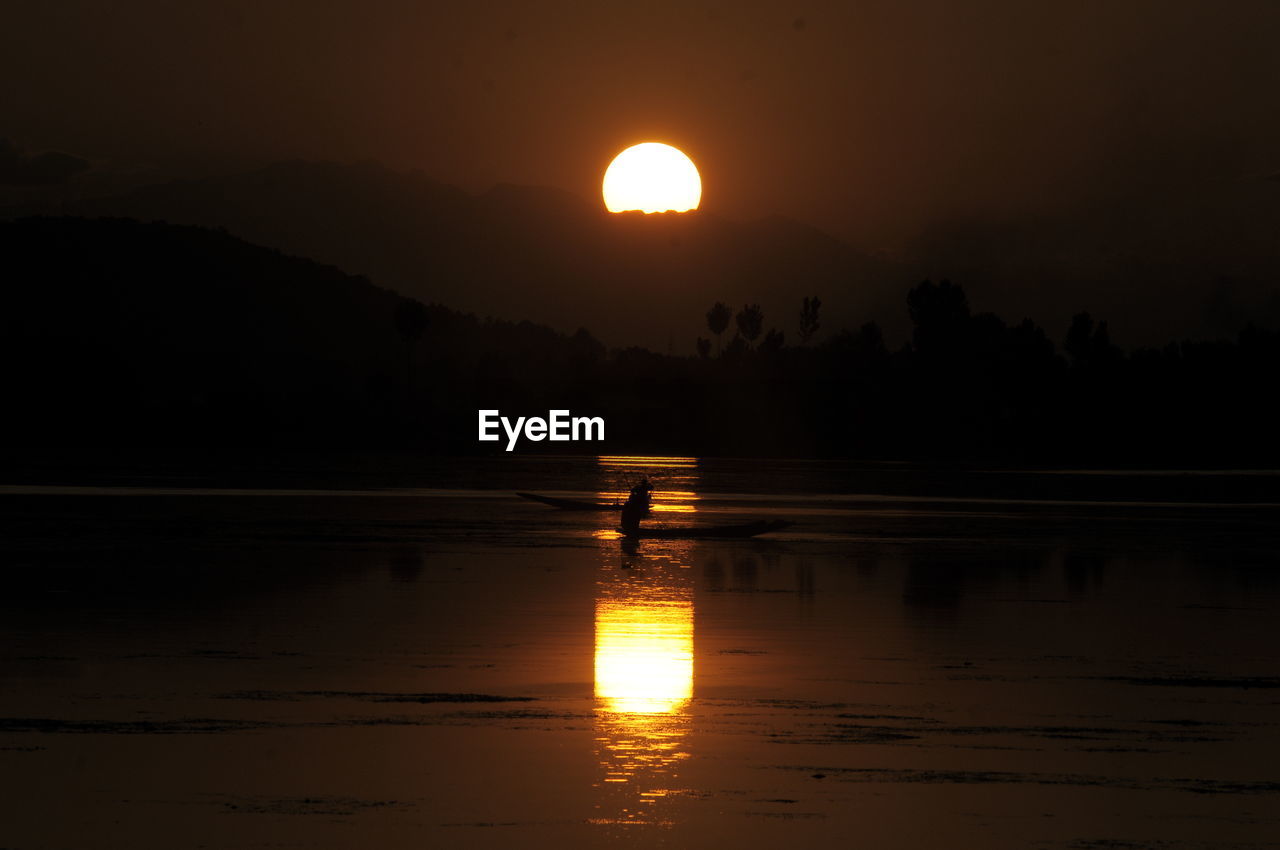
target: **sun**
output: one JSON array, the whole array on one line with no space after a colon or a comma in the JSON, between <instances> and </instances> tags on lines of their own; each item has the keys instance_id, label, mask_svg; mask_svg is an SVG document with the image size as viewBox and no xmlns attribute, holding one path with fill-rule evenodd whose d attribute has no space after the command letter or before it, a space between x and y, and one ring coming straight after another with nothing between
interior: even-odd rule
<instances>
[{"instance_id":1,"label":"sun","mask_svg":"<svg viewBox=\"0 0 1280 850\"><path fill-rule=\"evenodd\" d=\"M603 198L607 209L614 213L637 210L649 213L672 211L681 212L698 209L702 190L699 172L690 158L675 147L658 142L647 142L628 147L615 157L605 172L602 185Z\"/></svg>"}]
</instances>

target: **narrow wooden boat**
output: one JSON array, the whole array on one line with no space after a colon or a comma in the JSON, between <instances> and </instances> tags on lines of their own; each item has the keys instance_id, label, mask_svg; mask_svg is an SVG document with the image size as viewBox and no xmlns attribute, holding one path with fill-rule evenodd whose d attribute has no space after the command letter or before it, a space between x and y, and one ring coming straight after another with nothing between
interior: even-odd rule
<instances>
[{"instance_id":1,"label":"narrow wooden boat","mask_svg":"<svg viewBox=\"0 0 1280 850\"><path fill-rule=\"evenodd\" d=\"M522 498L562 510L579 511L617 512L621 510L622 504L618 503L609 504L546 496L524 492L517 492L516 495Z\"/></svg>"}]
</instances>

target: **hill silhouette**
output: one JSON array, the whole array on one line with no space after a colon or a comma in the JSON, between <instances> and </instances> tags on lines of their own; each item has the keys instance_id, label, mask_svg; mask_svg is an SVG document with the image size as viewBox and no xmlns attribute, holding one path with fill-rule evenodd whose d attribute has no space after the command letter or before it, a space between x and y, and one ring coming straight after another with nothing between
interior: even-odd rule
<instances>
[{"instance_id":1,"label":"hill silhouette","mask_svg":"<svg viewBox=\"0 0 1280 850\"><path fill-rule=\"evenodd\" d=\"M1247 323L1280 324L1280 265L1273 236L1280 217L1274 177L1210 182L1189 193L1184 184L1144 185L1140 192L1118 185L1056 211L1001 217L959 210L939 217L890 255L865 253L817 229L781 217L734 222L708 212L654 216L606 214L599 203L561 190L502 184L476 195L426 177L369 162L349 164L289 161L229 174L152 183L121 192L105 172L92 180L0 207L0 219L36 214L127 217L224 228L237 236L359 273L405 295L499 318L533 320L567 332L586 325L612 346L638 345L679 354L691 353L705 306L713 301L761 304L771 326L794 336L798 329L797 292L822 296L830 329L875 320L894 343L910 334L899 305L902 284L932 277L963 278L974 305L1005 315L1031 317L1047 327L1063 327L1083 308L1112 318L1126 345L1159 345L1171 337L1209 339L1236 335Z\"/></svg>"},{"instance_id":2,"label":"hill silhouette","mask_svg":"<svg viewBox=\"0 0 1280 850\"><path fill-rule=\"evenodd\" d=\"M487 320L403 297L339 269L245 242L223 231L120 219L34 218L0 223L0 250L9 262L0 347L7 416L0 422L4 446L177 447L409 447L442 454L502 450L476 440L476 410L491 407L524 416L562 408L608 420L607 440L586 450L714 455L787 455L964 461L1263 466L1280 462L1269 387L1280 364L1280 333L1249 327L1234 340L1177 343L1127 353L1112 343L1108 324L1082 312L1059 337L1026 320L1011 326L994 314L972 312L963 286L925 281L905 293L912 340L893 350L875 322L850 330L834 327L821 345L788 345L782 333L765 333L756 308L708 311L708 327L738 327L719 354L703 339L698 356L669 356L634 347L609 351L584 328L568 335L534 323ZM820 303L803 299L813 325L827 322ZM563 449L565 443L525 444L526 451Z\"/></svg>"},{"instance_id":3,"label":"hill silhouette","mask_svg":"<svg viewBox=\"0 0 1280 850\"><path fill-rule=\"evenodd\" d=\"M483 321L437 305L425 306L332 267L247 243L223 231L120 219L32 218L0 223L0 249L9 264L0 348L8 404L3 429L6 444L134 446L239 445L368 445L410 443L447 450L452 442L474 439L476 400L495 393L517 405L530 396L563 397L578 365L603 355L603 347L584 332L572 337L526 322Z\"/></svg>"},{"instance_id":4,"label":"hill silhouette","mask_svg":"<svg viewBox=\"0 0 1280 850\"><path fill-rule=\"evenodd\" d=\"M893 323L902 279L885 260L866 255L815 229L780 217L739 224L710 214L612 215L568 192L502 184L476 196L416 173L398 172L373 163L343 164L290 161L247 172L147 186L117 195L62 204L61 214L122 217L223 228L240 237L361 274L407 296L499 318L532 320L568 332L585 325L612 345L639 345L680 354L692 353L706 305L716 300L759 304L786 332L794 332L796 291L822 292L830 318L854 325L873 317Z\"/></svg>"}]
</instances>

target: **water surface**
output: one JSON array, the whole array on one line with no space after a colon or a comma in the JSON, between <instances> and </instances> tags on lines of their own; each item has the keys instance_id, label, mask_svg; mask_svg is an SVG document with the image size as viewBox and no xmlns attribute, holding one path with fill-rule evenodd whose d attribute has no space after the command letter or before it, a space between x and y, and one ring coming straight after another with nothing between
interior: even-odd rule
<instances>
[{"instance_id":1,"label":"water surface","mask_svg":"<svg viewBox=\"0 0 1280 850\"><path fill-rule=\"evenodd\" d=\"M557 458L509 464L509 487L497 468L438 461L440 473L393 489L345 479L326 489L304 474L237 487L181 479L16 481L0 490L5 578L0 647L0 847L551 847L678 846L1256 847L1280 845L1280 661L1277 508L1263 484L1222 474L1200 491L1183 476L1090 476L844 468L793 462ZM758 541L621 542L609 514L566 514L512 498L515 488L611 501L643 472L659 487L654 523L718 524L776 515L797 525Z\"/></svg>"}]
</instances>

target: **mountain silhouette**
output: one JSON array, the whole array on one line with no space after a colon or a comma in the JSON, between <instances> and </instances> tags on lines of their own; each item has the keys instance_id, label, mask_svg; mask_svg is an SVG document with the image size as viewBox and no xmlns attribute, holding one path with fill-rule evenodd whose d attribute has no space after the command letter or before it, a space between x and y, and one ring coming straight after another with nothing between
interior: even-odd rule
<instances>
[{"instance_id":1,"label":"mountain silhouette","mask_svg":"<svg viewBox=\"0 0 1280 850\"><path fill-rule=\"evenodd\" d=\"M856 326L873 317L895 332L903 277L883 259L869 256L814 228L778 217L744 223L732 222L711 214L615 215L566 191L502 184L473 195L416 173L399 172L373 163L343 164L289 161L242 173L152 185L109 197L75 201L58 207L61 214L122 217L222 228L249 241L338 266L405 295L482 315L536 321L568 332L585 325L611 345L643 345L659 351L691 354L707 308L716 301L761 304L767 325L794 335L803 294L821 295L829 327Z\"/></svg>"},{"instance_id":2,"label":"mountain silhouette","mask_svg":"<svg viewBox=\"0 0 1280 850\"><path fill-rule=\"evenodd\" d=\"M0 222L0 251L10 265L0 323L0 376L6 388L7 414L0 423L0 443L9 448L32 444L80 446L257 445L378 445L391 440L448 449L449 441L474 440L476 398L574 397L563 386L604 354L603 347L583 331L571 337L534 324L485 321L436 305L424 306L336 268L248 243L223 231L134 220L61 217Z\"/></svg>"},{"instance_id":3,"label":"mountain silhouette","mask_svg":"<svg viewBox=\"0 0 1280 850\"><path fill-rule=\"evenodd\" d=\"M1179 341L1127 353L1112 342L1108 323L1077 313L1058 350L1052 335L1028 320L1010 324L996 314L973 311L963 286L926 280L905 292L911 343L890 350L877 324L835 331L823 342L788 346L777 332L764 333L753 304L732 317L743 333L714 356L705 338L697 356L667 356L637 347L608 349L585 328L568 335L538 323L489 320L413 300L327 265L247 243L225 231L137 220L60 217L0 222L0 253L9 263L0 322L0 376L8 406L0 424L0 457L38 447L136 448L269 447L372 449L403 447L435 453L476 453L477 410L495 408L525 414L560 408L602 417L609 423L606 442L592 448L618 453L798 456L1070 464L1193 464L1230 468L1277 463L1269 389L1280 366L1280 332L1249 326L1234 339ZM692 220L621 218L617 238L658 244L675 232L679 249ZM563 450L548 441L533 450Z\"/></svg>"}]
</instances>

